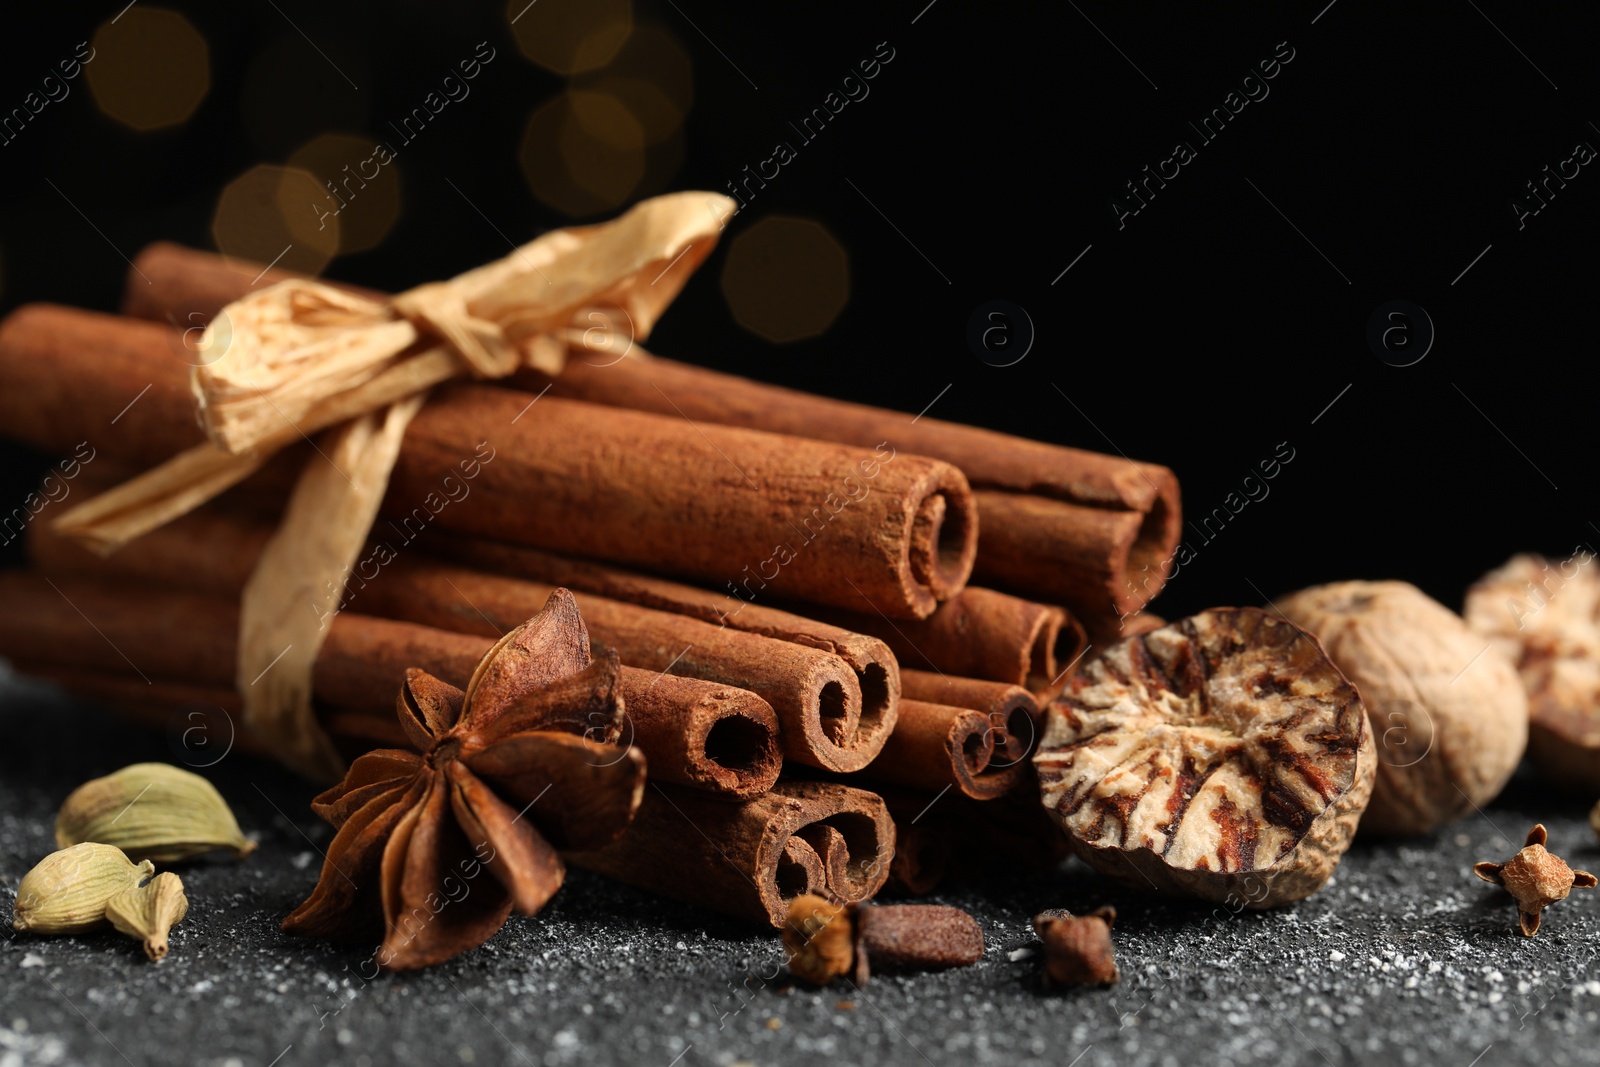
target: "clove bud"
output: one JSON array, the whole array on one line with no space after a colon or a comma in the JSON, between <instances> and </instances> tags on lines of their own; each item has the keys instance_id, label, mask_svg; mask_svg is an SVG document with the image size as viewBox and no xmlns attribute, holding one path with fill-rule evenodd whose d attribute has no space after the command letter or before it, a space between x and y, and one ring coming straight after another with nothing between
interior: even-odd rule
<instances>
[{"instance_id":1,"label":"clove bud","mask_svg":"<svg viewBox=\"0 0 1600 1067\"><path fill-rule=\"evenodd\" d=\"M1524 847L1506 863L1479 862L1472 867L1474 874L1505 889L1516 901L1519 911L1519 927L1524 936L1534 936L1540 927L1543 910L1567 897L1573 888L1594 888L1597 884L1596 875L1582 870L1575 871L1562 859L1546 850L1547 832L1544 824L1536 824L1529 833Z\"/></svg>"},{"instance_id":2,"label":"clove bud","mask_svg":"<svg viewBox=\"0 0 1600 1067\"><path fill-rule=\"evenodd\" d=\"M1116 983L1120 978L1109 933L1117 915L1114 907L1104 906L1085 915L1075 916L1064 909L1052 909L1034 916L1033 925L1045 948L1045 985L1107 985Z\"/></svg>"},{"instance_id":3,"label":"clove bud","mask_svg":"<svg viewBox=\"0 0 1600 1067\"><path fill-rule=\"evenodd\" d=\"M825 985L837 977L848 974L858 987L867 984L871 967L938 968L971 965L983 956L982 929L968 913L952 907L936 905L837 905L813 894L802 894L791 901L788 920L782 935L790 956L788 969L799 978L817 985Z\"/></svg>"}]
</instances>

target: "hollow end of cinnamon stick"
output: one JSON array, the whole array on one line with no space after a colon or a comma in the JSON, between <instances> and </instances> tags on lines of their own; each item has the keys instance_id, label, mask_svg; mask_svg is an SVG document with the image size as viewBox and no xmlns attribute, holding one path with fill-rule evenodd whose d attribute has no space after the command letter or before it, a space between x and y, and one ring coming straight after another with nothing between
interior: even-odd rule
<instances>
[{"instance_id":1,"label":"hollow end of cinnamon stick","mask_svg":"<svg viewBox=\"0 0 1600 1067\"><path fill-rule=\"evenodd\" d=\"M937 604L960 592L972 574L978 548L978 514L972 491L958 468L942 464L937 467L937 481L917 503L911 524L907 555L910 577L918 585L911 599L920 619L936 610Z\"/></svg>"},{"instance_id":2,"label":"hollow end of cinnamon stick","mask_svg":"<svg viewBox=\"0 0 1600 1067\"><path fill-rule=\"evenodd\" d=\"M979 490L976 495L984 520L984 539L975 572L978 581L1016 591L1031 598L1060 603L1085 618L1136 612L1162 590L1173 566L1174 549L1182 529L1175 477L1163 468L1152 468L1167 486L1152 497L1150 511L1118 510L1005 491Z\"/></svg>"},{"instance_id":3,"label":"hollow end of cinnamon stick","mask_svg":"<svg viewBox=\"0 0 1600 1067\"><path fill-rule=\"evenodd\" d=\"M831 782L780 781L768 794L734 804L710 794L669 785L651 787L623 838L597 851L566 854L571 863L666 896L782 929L788 920L789 900L808 893L846 904L872 897L887 879L894 848L894 827L882 798L872 793Z\"/></svg>"},{"instance_id":4,"label":"hollow end of cinnamon stick","mask_svg":"<svg viewBox=\"0 0 1600 1067\"><path fill-rule=\"evenodd\" d=\"M1038 616L1027 653L1028 663L1023 685L1036 695L1058 689L1076 668L1077 661L1088 643L1086 629L1074 613L1054 607Z\"/></svg>"},{"instance_id":5,"label":"hollow end of cinnamon stick","mask_svg":"<svg viewBox=\"0 0 1600 1067\"><path fill-rule=\"evenodd\" d=\"M771 790L783 766L778 717L768 702L741 688L624 667L622 678L623 696L632 741L649 755L651 777L718 793L735 800L749 799Z\"/></svg>"},{"instance_id":6,"label":"hollow end of cinnamon stick","mask_svg":"<svg viewBox=\"0 0 1600 1067\"><path fill-rule=\"evenodd\" d=\"M1008 758L996 766L996 758L1017 751L1026 754L1021 740L1032 737L1031 703L1025 691L1017 689L1024 699L1012 712L1017 717L1014 724L1005 712L992 716L982 711L915 700L901 700L900 721L880 756L861 773L863 778L932 791L954 788L962 795L986 801L1012 790L1024 772L1022 757ZM1007 729L1016 731L1016 742Z\"/></svg>"},{"instance_id":7,"label":"hollow end of cinnamon stick","mask_svg":"<svg viewBox=\"0 0 1600 1067\"><path fill-rule=\"evenodd\" d=\"M782 739L786 759L842 774L859 770L877 757L899 720L899 676L880 663L869 663L858 676L839 656L815 656L799 681L799 706L778 708L784 725Z\"/></svg>"}]
</instances>

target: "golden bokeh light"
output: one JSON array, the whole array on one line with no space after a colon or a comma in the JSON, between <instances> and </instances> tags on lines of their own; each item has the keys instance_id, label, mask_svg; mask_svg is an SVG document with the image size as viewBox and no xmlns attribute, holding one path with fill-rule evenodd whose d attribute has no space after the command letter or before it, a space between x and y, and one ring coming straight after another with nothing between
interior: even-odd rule
<instances>
[{"instance_id":1,"label":"golden bokeh light","mask_svg":"<svg viewBox=\"0 0 1600 1067\"><path fill-rule=\"evenodd\" d=\"M321 182L308 171L297 168L260 164L245 172L222 189L213 215L212 236L218 250L228 257L313 275L320 273L340 248L340 217L331 213L338 206Z\"/></svg>"},{"instance_id":2,"label":"golden bokeh light","mask_svg":"<svg viewBox=\"0 0 1600 1067\"><path fill-rule=\"evenodd\" d=\"M757 222L733 240L721 276L721 286L733 316L743 327L773 343L787 343L821 335L833 324L849 299L850 283L848 253L826 228L811 220L773 215Z\"/></svg>"},{"instance_id":3,"label":"golden bokeh light","mask_svg":"<svg viewBox=\"0 0 1600 1067\"><path fill-rule=\"evenodd\" d=\"M380 245L399 217L402 203L401 180L397 164L386 151L376 152L376 140L348 134L322 134L305 143L290 156L289 167L311 173L326 192L331 182L332 190L317 209L336 215L339 226L338 254L346 255L373 249Z\"/></svg>"},{"instance_id":4,"label":"golden bokeh light","mask_svg":"<svg viewBox=\"0 0 1600 1067\"><path fill-rule=\"evenodd\" d=\"M648 145L658 145L672 137L681 127L685 116L655 83L639 79L603 75L592 79L586 79L571 90L575 97L600 97L620 104L640 128L644 141ZM575 108L581 115L586 109L592 116L606 105L590 102L587 107L580 105Z\"/></svg>"},{"instance_id":5,"label":"golden bokeh light","mask_svg":"<svg viewBox=\"0 0 1600 1067\"><path fill-rule=\"evenodd\" d=\"M603 70L574 79L573 88L607 93L620 99L641 123L649 145L661 144L680 128L693 104L694 96L692 60L673 35L657 26L637 26L614 58Z\"/></svg>"},{"instance_id":6,"label":"golden bokeh light","mask_svg":"<svg viewBox=\"0 0 1600 1067\"><path fill-rule=\"evenodd\" d=\"M573 88L547 101L528 117L518 159L531 190L544 203L577 218L613 210L627 202L646 176L648 164L644 127L622 100L605 93Z\"/></svg>"},{"instance_id":7,"label":"golden bokeh light","mask_svg":"<svg viewBox=\"0 0 1600 1067\"><path fill-rule=\"evenodd\" d=\"M92 38L93 58L83 66L86 81L100 110L114 120L138 131L150 131L182 124L190 118L210 91L209 49L206 40L181 13L161 8L134 5L98 28Z\"/></svg>"},{"instance_id":8,"label":"golden bokeh light","mask_svg":"<svg viewBox=\"0 0 1600 1067\"><path fill-rule=\"evenodd\" d=\"M611 62L632 32L632 0L509 0L506 11L509 27L522 54L531 61L557 74L568 76L600 68Z\"/></svg>"}]
</instances>

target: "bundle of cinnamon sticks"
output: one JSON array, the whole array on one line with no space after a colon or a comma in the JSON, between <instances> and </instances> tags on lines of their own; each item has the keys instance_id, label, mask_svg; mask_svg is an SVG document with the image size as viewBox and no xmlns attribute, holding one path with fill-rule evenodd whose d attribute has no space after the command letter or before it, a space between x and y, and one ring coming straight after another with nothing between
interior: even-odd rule
<instances>
[{"instance_id":1,"label":"bundle of cinnamon sticks","mask_svg":"<svg viewBox=\"0 0 1600 1067\"><path fill-rule=\"evenodd\" d=\"M797 893L865 900L889 882L918 893L935 883L941 847L1034 841L1036 805L1028 760L1044 705L1103 636L1133 628L1165 577L1180 521L1176 478L1165 468L802 394L635 352L606 368L575 361L555 379L525 372L498 383L439 387L407 430L379 520L335 610L326 612L313 680L317 719L345 756L399 743L393 709L405 669L416 666L460 687L493 641L536 612L555 587L573 589L593 644L619 653L629 743L645 754L651 786L632 828L614 844L571 861L656 891L778 926ZM237 720L238 599L286 501L296 467L319 448L310 438L214 501L103 558L52 531L50 510L24 518L33 570L0 575L0 653L19 666L157 727L178 714ZM71 491L86 496L203 441L188 383L195 352L183 332L279 274L175 246L153 245L136 259L121 316L33 304L0 321L0 426L6 436L82 462ZM263 744L234 722L243 749Z\"/></svg>"}]
</instances>

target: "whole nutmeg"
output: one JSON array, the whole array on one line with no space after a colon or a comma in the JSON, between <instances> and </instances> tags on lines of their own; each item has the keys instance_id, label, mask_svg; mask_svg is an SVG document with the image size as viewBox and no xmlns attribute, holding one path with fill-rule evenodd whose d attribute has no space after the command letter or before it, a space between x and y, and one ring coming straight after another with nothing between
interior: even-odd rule
<instances>
[{"instance_id":1,"label":"whole nutmeg","mask_svg":"<svg viewBox=\"0 0 1600 1067\"><path fill-rule=\"evenodd\" d=\"M1276 606L1289 620L1316 634L1328 655L1358 689L1369 715L1379 756L1374 792L1360 823L1361 832L1396 836L1423 834L1494 799L1513 773L1527 744L1529 705L1515 669L1502 653L1471 632L1461 618L1408 583L1396 581L1347 581L1309 588L1278 601Z\"/></svg>"},{"instance_id":2,"label":"whole nutmeg","mask_svg":"<svg viewBox=\"0 0 1600 1067\"><path fill-rule=\"evenodd\" d=\"M1528 696L1530 721L1527 754L1543 780L1577 793L1591 795L1600 790L1600 572L1593 553L1582 548L1560 562L1533 555L1518 555L1474 584L1466 596L1465 617L1472 629L1504 651L1517 668Z\"/></svg>"}]
</instances>

